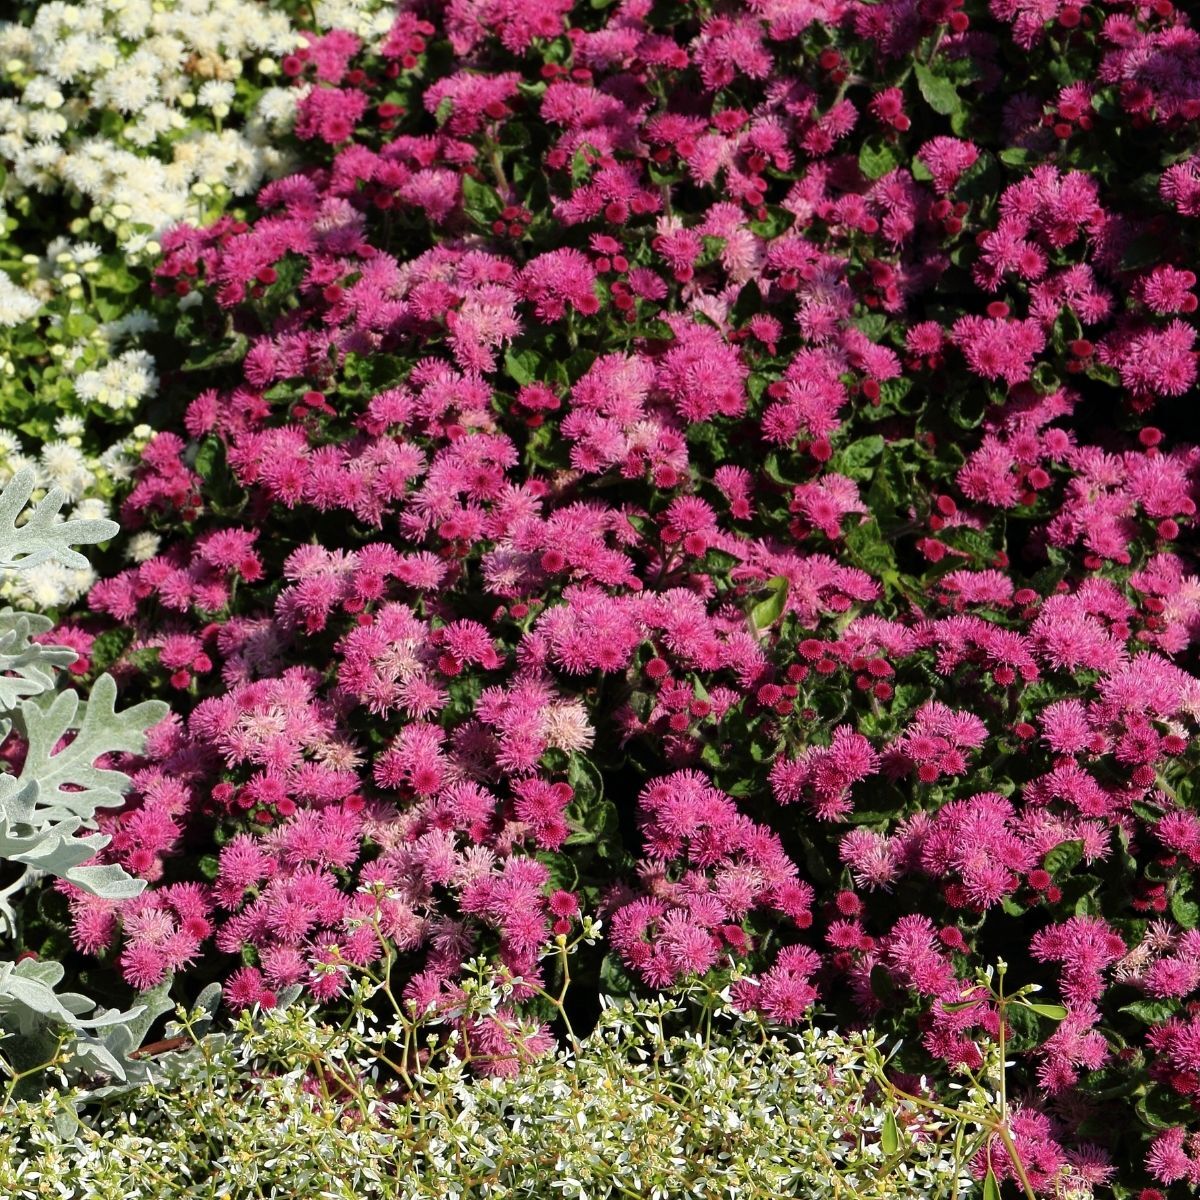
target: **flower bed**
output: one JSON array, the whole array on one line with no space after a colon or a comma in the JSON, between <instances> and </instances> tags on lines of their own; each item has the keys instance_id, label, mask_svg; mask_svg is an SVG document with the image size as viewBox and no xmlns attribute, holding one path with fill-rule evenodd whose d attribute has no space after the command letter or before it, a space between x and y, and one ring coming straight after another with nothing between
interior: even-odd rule
<instances>
[{"instance_id":1,"label":"flower bed","mask_svg":"<svg viewBox=\"0 0 1200 1200\"><path fill-rule=\"evenodd\" d=\"M114 901L63 882L30 926L28 946L69 961L110 998L173 981L181 996L216 980L232 1009L270 1008L291 993L338 1008L358 972L379 970L417 1007L455 1008L464 960L482 953L510 980L511 1011L562 1035L552 943L598 916L605 936L574 965L573 1020L593 1021L598 999L709 981L739 1010L780 1026L816 1021L905 1039L894 1068L934 1083L993 1081L993 1050L1010 1057L1005 1121L972 1164L984 1194L1160 1196L1200 1184L1200 823L1195 796L1200 581L1195 573L1196 274L1200 237L1200 35L1172 3L683 3L456 0L403 8L388 31L315 33L281 63L294 105L294 172L264 184L246 207L162 232L153 303L182 360L159 388L161 417L119 502L123 536L60 636L78 652L78 673L110 671L130 698L167 699L123 806L99 812L100 862L146 882L139 896ZM1009 1003L1028 984L1045 999Z\"/></svg>"}]
</instances>

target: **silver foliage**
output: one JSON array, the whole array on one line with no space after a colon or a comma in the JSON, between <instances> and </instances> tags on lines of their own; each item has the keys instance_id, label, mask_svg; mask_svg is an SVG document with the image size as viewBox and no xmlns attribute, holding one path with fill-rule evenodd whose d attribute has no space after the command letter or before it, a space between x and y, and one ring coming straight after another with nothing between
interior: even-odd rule
<instances>
[{"instance_id":1,"label":"silver foliage","mask_svg":"<svg viewBox=\"0 0 1200 1200\"><path fill-rule=\"evenodd\" d=\"M19 773L0 774L0 937L14 938L20 933L20 894L49 875L64 879L95 895L116 901L136 896L145 885L115 865L85 865L110 839L94 829L97 809L119 806L130 779L120 771L95 765L104 754L140 751L146 731L166 714L167 705L153 700L117 711L115 681L106 674L95 681L86 700L72 690L57 690L57 671L75 660L75 651L32 641L54 627L46 617L0 610L0 741L15 732L28 747ZM98 1010L94 1001L80 993L55 991L65 972L60 964L26 959L20 962L0 961L0 1064L13 1073L60 1056L59 1048L69 1040L73 1073L103 1074L125 1079L129 1056L165 1003L165 995L148 994L136 1008L124 1013ZM55 488L30 508L35 478L28 470L16 473L0 494L0 573L25 570L52 559L75 568L88 563L72 546L110 539L119 529L112 520L61 520L64 494Z\"/></svg>"}]
</instances>

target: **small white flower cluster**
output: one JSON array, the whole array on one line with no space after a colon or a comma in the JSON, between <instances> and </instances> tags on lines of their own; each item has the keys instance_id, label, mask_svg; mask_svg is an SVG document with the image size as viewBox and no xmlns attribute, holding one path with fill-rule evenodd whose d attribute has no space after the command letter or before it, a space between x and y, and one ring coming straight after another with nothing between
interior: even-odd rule
<instances>
[{"instance_id":1,"label":"small white flower cluster","mask_svg":"<svg viewBox=\"0 0 1200 1200\"><path fill-rule=\"evenodd\" d=\"M76 379L76 393L86 401L97 401L117 411L136 409L142 400L153 394L158 382L153 358L144 349L127 350L106 363L101 369L82 372Z\"/></svg>"},{"instance_id":2,"label":"small white flower cluster","mask_svg":"<svg viewBox=\"0 0 1200 1200\"><path fill-rule=\"evenodd\" d=\"M395 16L396 5L387 3L382 4L377 0L314 0L312 7L315 27L319 29L343 29L354 33L368 45L376 45L384 39L389 31Z\"/></svg>"},{"instance_id":3,"label":"small white flower cluster","mask_svg":"<svg viewBox=\"0 0 1200 1200\"><path fill-rule=\"evenodd\" d=\"M539 1200L634 1196L655 1200L703 1197L754 1200L794 1195L819 1200L929 1200L967 1195L972 1187L966 1163L955 1160L953 1145L914 1113L906 1113L905 1154L885 1152L887 1110L869 1089L863 1063L878 1050L866 1035L843 1036L811 1029L787 1038L721 1021L706 1035L672 1032L681 1011L674 1000L609 1003L576 1056L565 1052L535 1060L513 1078L478 1078L447 1050L461 1041L387 1027L364 1008L338 1029L298 1006L245 1017L231 1036L215 1035L159 1060L156 1081L92 1111L84 1104L77 1123L69 1094L16 1103L0 1116L0 1190L17 1200L69 1195L77 1200L167 1200L185 1188L189 1196L334 1197L346 1200L425 1200L474 1197ZM415 1062L419 1047L432 1047L435 1063L395 1076L398 1035Z\"/></svg>"},{"instance_id":4,"label":"small white flower cluster","mask_svg":"<svg viewBox=\"0 0 1200 1200\"><path fill-rule=\"evenodd\" d=\"M92 206L91 217L116 230L122 245L134 249L182 218L204 219L215 191L244 195L284 163L272 140L291 122L296 92L269 83L278 71L278 59L301 45L303 36L285 14L253 0L101 0L75 5L54 0L39 7L30 24L0 23L0 156L11 168L6 195L68 187ZM244 79L243 106L237 128L223 128Z\"/></svg>"},{"instance_id":5,"label":"small white flower cluster","mask_svg":"<svg viewBox=\"0 0 1200 1200\"><path fill-rule=\"evenodd\" d=\"M128 259L124 259L118 272L94 242L73 242L61 237L53 239L43 257L28 253L12 269L19 282L0 272L0 427L9 422L35 443L42 442L41 461L32 463L48 483L57 482L74 502L89 494L111 498L113 483L125 481L130 472L125 460L131 446L144 444L145 436L123 441L100 454L86 442L90 415L127 429L133 415L157 390L158 376L154 358L137 344L142 335L157 328L154 317L137 306L126 307L129 292ZM5 441L4 456L27 455ZM117 314L100 321L100 313ZM6 323L6 314L18 319Z\"/></svg>"},{"instance_id":6,"label":"small white flower cluster","mask_svg":"<svg viewBox=\"0 0 1200 1200\"><path fill-rule=\"evenodd\" d=\"M35 500L54 486L63 491L72 507L62 514L63 518L100 518L110 516L107 498L112 495L117 485L130 479L140 453L153 432L148 425L140 425L96 457L89 456L82 447L83 420L76 415L64 415L54 425L55 439L44 442L37 453L28 453L17 433L0 428L0 487L24 467L32 471L36 481ZM60 609L84 595L96 579L91 567L69 567L51 559L21 572L5 572L0 580L0 603L24 610Z\"/></svg>"},{"instance_id":7,"label":"small white flower cluster","mask_svg":"<svg viewBox=\"0 0 1200 1200\"><path fill-rule=\"evenodd\" d=\"M0 327L11 328L33 318L40 308L40 301L31 293L16 285L6 273L0 270Z\"/></svg>"}]
</instances>

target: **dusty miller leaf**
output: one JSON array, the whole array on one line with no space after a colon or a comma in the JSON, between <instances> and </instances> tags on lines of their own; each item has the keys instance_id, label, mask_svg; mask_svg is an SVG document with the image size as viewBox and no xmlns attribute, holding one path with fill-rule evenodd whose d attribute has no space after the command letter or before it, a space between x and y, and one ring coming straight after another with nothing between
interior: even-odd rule
<instances>
[{"instance_id":1,"label":"dusty miller leaf","mask_svg":"<svg viewBox=\"0 0 1200 1200\"><path fill-rule=\"evenodd\" d=\"M60 693L48 704L30 700L22 703L16 714L16 728L27 739L28 749L21 775L0 780L0 805L7 807L8 798L29 782L36 784L36 795L32 798L35 817L62 821L76 816L89 821L97 808L117 806L129 780L121 771L95 767L97 757L117 751L137 752L142 749L145 731L166 715L167 705L160 701L146 701L118 713L115 708L116 684L110 675L103 675L93 684L89 700L84 703L74 691ZM74 738L55 753L56 744L71 730L76 730Z\"/></svg>"},{"instance_id":2,"label":"dusty miller leaf","mask_svg":"<svg viewBox=\"0 0 1200 1200\"><path fill-rule=\"evenodd\" d=\"M18 526L17 521L26 508L34 490L35 478L32 471L24 469L15 474L0 494L0 569L29 569L51 559L71 568L84 569L90 565L83 555L72 549L71 545L100 542L114 536L119 528L115 522L105 519L77 519L55 521L67 497L60 489L54 488L30 510L24 523Z\"/></svg>"},{"instance_id":3,"label":"dusty miller leaf","mask_svg":"<svg viewBox=\"0 0 1200 1200\"><path fill-rule=\"evenodd\" d=\"M31 640L54 627L48 618L0 610L0 738L14 727L26 743L26 756L18 774L0 774L0 858L25 868L0 891L0 922L15 933L19 916L10 901L28 882L47 874L61 877L98 896L116 900L137 896L145 884L114 864L86 865L110 840L92 829L96 809L118 805L130 781L123 772L96 766L98 758L117 751L140 752L146 730L165 716L167 705L153 700L117 712L115 681L102 675L85 703L73 690L55 694L56 670L74 661L75 652L65 647L45 646ZM65 973L61 963L26 958L20 962L0 962L0 1029L7 1063L19 1074L19 1092L36 1092L41 1085L39 1067L55 1057L66 1028L71 1040L70 1071L126 1080L131 1051L140 1043L154 1018L169 1005L165 987L129 1012L97 1010L95 1001L80 993L55 991ZM116 534L118 526L109 520L58 520L66 496L56 488L27 512L35 481L31 470L19 471L0 492L0 572L25 570L53 560L73 568L87 568L87 560L70 546L104 540Z\"/></svg>"},{"instance_id":4,"label":"dusty miller leaf","mask_svg":"<svg viewBox=\"0 0 1200 1200\"><path fill-rule=\"evenodd\" d=\"M9 712L22 700L38 695L55 687L54 668L66 666L75 661L76 653L68 648L34 643L31 638L53 628L53 622L39 615L15 612L8 608L0 613L0 711Z\"/></svg>"}]
</instances>

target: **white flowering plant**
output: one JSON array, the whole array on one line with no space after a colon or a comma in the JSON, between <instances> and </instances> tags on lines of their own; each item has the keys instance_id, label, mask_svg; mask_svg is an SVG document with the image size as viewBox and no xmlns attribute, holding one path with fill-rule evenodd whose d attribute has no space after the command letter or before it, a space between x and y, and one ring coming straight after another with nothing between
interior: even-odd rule
<instances>
[{"instance_id":1,"label":"white flowering plant","mask_svg":"<svg viewBox=\"0 0 1200 1200\"><path fill-rule=\"evenodd\" d=\"M303 35L281 7L244 0L101 0L97 4L53 3L24 6L20 18L0 25L0 155L11 175L4 189L5 205L23 219L33 215L40 195L61 191L80 215L113 235L124 250L137 252L162 230L184 219L204 221L226 196L246 194L270 171L281 166L281 151L273 144L291 119L295 93L280 85L279 60L302 44Z\"/></svg>"},{"instance_id":2,"label":"white flowering plant","mask_svg":"<svg viewBox=\"0 0 1200 1200\"><path fill-rule=\"evenodd\" d=\"M185 1186L196 1197L317 1195L358 1200L422 1200L435 1197L640 1197L646 1200L705 1197L919 1200L965 1195L973 1185L948 1123L894 1102L875 1082L886 1056L871 1034L804 1031L776 1034L713 995L698 1022L688 994L605 1002L589 1036L553 1053L531 1054L519 1075L482 1075L461 1032L465 1021L486 1021L505 1008L511 989L479 959L454 1011L418 1011L415 1002L378 1008L383 981L358 980L344 1021L297 1004L244 1012L229 1031L212 1032L212 994L168 1025L166 1039L143 1048L146 1077L135 1089L79 1089L8 1101L0 1111L0 1188L16 1199L69 1195L80 1200L164 1200ZM563 938L554 953L571 953Z\"/></svg>"},{"instance_id":3,"label":"white flowering plant","mask_svg":"<svg viewBox=\"0 0 1200 1200\"><path fill-rule=\"evenodd\" d=\"M602 999L593 1029L577 1038L565 1011L565 988L547 999L566 1035L558 1044L534 1021L510 1020L512 995L530 982L509 976L486 957L470 961L449 1003L396 998L389 969L357 969L338 1014L295 1003L299 988L289 989L272 1008L245 1008L230 1028L214 1027L220 987L210 984L191 1009L177 1007L162 1039L137 1050L124 1084L102 1076L36 1097L0 1092L0 1187L18 1200L167 1200L187 1181L188 1194L205 1198L316 1195L344 1200L425 1200L459 1197L675 1200L679 1197L839 1200L998 1200L1001 1188L990 1163L994 1144L1012 1143L1022 1112L1006 1098L1004 1041L989 1043L981 1067L936 1100L924 1080L894 1077L894 1050L872 1031L835 1032L813 1024L782 1032L730 1003L730 992L700 978L653 997ZM574 951L599 937L600 925L585 916L579 933L543 948L564 980ZM1061 1200L1091 1200L1091 1185L1067 1168L1044 1195ZM1003 967L979 979L988 994L1003 996ZM1009 1004L1030 1004L1027 987L1010 993ZM507 1021L503 1044L482 1035ZM44 1065L54 1071L67 1056L55 1055Z\"/></svg>"}]
</instances>

